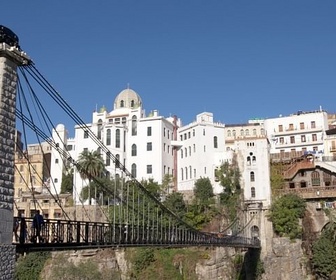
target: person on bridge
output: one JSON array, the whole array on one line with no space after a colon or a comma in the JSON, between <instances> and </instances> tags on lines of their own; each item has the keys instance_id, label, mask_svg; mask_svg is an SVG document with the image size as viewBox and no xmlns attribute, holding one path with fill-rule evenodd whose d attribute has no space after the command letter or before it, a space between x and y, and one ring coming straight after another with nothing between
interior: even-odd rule
<instances>
[{"instance_id":1,"label":"person on bridge","mask_svg":"<svg viewBox=\"0 0 336 280\"><path fill-rule=\"evenodd\" d=\"M27 224L25 219L24 214L21 214L20 219L20 231L19 240L20 244L24 244L26 242L27 238Z\"/></svg>"},{"instance_id":2,"label":"person on bridge","mask_svg":"<svg viewBox=\"0 0 336 280\"><path fill-rule=\"evenodd\" d=\"M44 221L43 217L40 213L40 210L37 210L35 215L33 219L33 223L32 226L34 230L33 242L36 243L38 241L40 244L43 241L41 235L42 225L43 227Z\"/></svg>"}]
</instances>

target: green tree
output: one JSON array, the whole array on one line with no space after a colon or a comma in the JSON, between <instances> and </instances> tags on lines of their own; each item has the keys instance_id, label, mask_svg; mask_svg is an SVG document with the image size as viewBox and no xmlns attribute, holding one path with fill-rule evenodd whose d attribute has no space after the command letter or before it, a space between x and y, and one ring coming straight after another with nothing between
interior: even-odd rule
<instances>
[{"instance_id":1,"label":"green tree","mask_svg":"<svg viewBox=\"0 0 336 280\"><path fill-rule=\"evenodd\" d=\"M336 232L329 230L325 230L321 235L319 239L313 243L312 250L313 254L312 259L312 264L314 272L323 279L329 279L329 277L336 269L336 256L335 243L333 237Z\"/></svg>"},{"instance_id":2,"label":"green tree","mask_svg":"<svg viewBox=\"0 0 336 280\"><path fill-rule=\"evenodd\" d=\"M44 267L45 263L51 256L50 252L31 252L31 253L24 255L26 256L21 256L18 260L16 264L15 273L15 279L20 280L33 280L40 279L40 274L42 271Z\"/></svg>"},{"instance_id":3,"label":"green tree","mask_svg":"<svg viewBox=\"0 0 336 280\"><path fill-rule=\"evenodd\" d=\"M299 224L299 219L303 218L306 206L305 201L301 198L295 194L287 194L275 200L271 206L270 211L269 217L272 222L275 233L281 236L286 236L292 239L300 237L302 233L302 229Z\"/></svg>"},{"instance_id":4,"label":"green tree","mask_svg":"<svg viewBox=\"0 0 336 280\"><path fill-rule=\"evenodd\" d=\"M185 215L187 211L187 208L185 202L183 198L183 194L178 192L174 192L172 193L167 195L165 200L163 204L169 209L182 219Z\"/></svg>"},{"instance_id":5,"label":"green tree","mask_svg":"<svg viewBox=\"0 0 336 280\"><path fill-rule=\"evenodd\" d=\"M213 198L214 197L213 188L209 178L200 178L195 182L194 193L195 199L197 204L201 207L203 211L209 208L211 204L213 204L214 203Z\"/></svg>"},{"instance_id":6,"label":"green tree","mask_svg":"<svg viewBox=\"0 0 336 280\"><path fill-rule=\"evenodd\" d=\"M152 178L147 179L149 180L143 180L141 181L141 185L145 187L155 198L160 199L160 197L162 193L161 186Z\"/></svg>"},{"instance_id":7,"label":"green tree","mask_svg":"<svg viewBox=\"0 0 336 280\"><path fill-rule=\"evenodd\" d=\"M237 218L238 214L239 207L241 199L241 193L240 180L241 174L235 157L234 156L232 163L226 162L221 165L220 169L216 171L216 177L218 178L223 189L222 193L220 193L220 203L224 206L226 215L231 222Z\"/></svg>"},{"instance_id":8,"label":"green tree","mask_svg":"<svg viewBox=\"0 0 336 280\"><path fill-rule=\"evenodd\" d=\"M73 169L71 169L67 172L64 172L62 178L61 189L61 193L72 193L73 191Z\"/></svg>"},{"instance_id":9,"label":"green tree","mask_svg":"<svg viewBox=\"0 0 336 280\"><path fill-rule=\"evenodd\" d=\"M90 186L93 179L97 177L101 177L105 168L105 166L102 158L99 152L97 151L91 151L84 150L79 156L78 162L79 168L79 172L82 179L88 179L89 183L88 194L89 203L91 204L91 198L93 197L91 192L90 190Z\"/></svg>"}]
</instances>

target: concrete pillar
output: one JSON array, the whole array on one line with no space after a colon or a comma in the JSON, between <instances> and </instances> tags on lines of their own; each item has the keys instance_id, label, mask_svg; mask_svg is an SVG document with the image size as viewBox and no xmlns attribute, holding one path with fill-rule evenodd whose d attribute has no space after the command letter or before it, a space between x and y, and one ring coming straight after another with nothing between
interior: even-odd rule
<instances>
[{"instance_id":1,"label":"concrete pillar","mask_svg":"<svg viewBox=\"0 0 336 280\"><path fill-rule=\"evenodd\" d=\"M31 63L31 61L25 53L21 51L18 45L18 39L12 31L3 26L0 26L0 261L0 270L1 280L14 279L15 255L15 247L12 243L13 235L13 210L14 188L14 160L15 138L15 118L16 98L17 76L17 66Z\"/></svg>"}]
</instances>

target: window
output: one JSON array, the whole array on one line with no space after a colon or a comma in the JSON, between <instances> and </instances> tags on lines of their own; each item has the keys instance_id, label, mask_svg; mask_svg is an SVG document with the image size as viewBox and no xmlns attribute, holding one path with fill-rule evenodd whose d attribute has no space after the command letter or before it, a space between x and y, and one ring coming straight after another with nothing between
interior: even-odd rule
<instances>
[{"instance_id":1,"label":"window","mask_svg":"<svg viewBox=\"0 0 336 280\"><path fill-rule=\"evenodd\" d=\"M305 135L301 135L301 142L306 142L306 136Z\"/></svg>"},{"instance_id":2,"label":"window","mask_svg":"<svg viewBox=\"0 0 336 280\"><path fill-rule=\"evenodd\" d=\"M196 150L196 146L197 145L193 144L193 151L195 154Z\"/></svg>"},{"instance_id":3,"label":"window","mask_svg":"<svg viewBox=\"0 0 336 280\"><path fill-rule=\"evenodd\" d=\"M193 136L195 136L195 129L193 129Z\"/></svg>"},{"instance_id":4,"label":"window","mask_svg":"<svg viewBox=\"0 0 336 280\"><path fill-rule=\"evenodd\" d=\"M106 159L105 165L108 166L110 166L111 161L109 156L107 156Z\"/></svg>"},{"instance_id":5,"label":"window","mask_svg":"<svg viewBox=\"0 0 336 280\"><path fill-rule=\"evenodd\" d=\"M205 137L205 129L203 129L203 134Z\"/></svg>"},{"instance_id":6,"label":"window","mask_svg":"<svg viewBox=\"0 0 336 280\"><path fill-rule=\"evenodd\" d=\"M231 137L231 130L228 130L227 132L227 136L230 137Z\"/></svg>"},{"instance_id":7,"label":"window","mask_svg":"<svg viewBox=\"0 0 336 280\"><path fill-rule=\"evenodd\" d=\"M251 190L251 197L254 198L255 198L256 194L255 191L255 187L252 187Z\"/></svg>"},{"instance_id":8,"label":"window","mask_svg":"<svg viewBox=\"0 0 336 280\"><path fill-rule=\"evenodd\" d=\"M183 158L183 150L181 148L181 158Z\"/></svg>"},{"instance_id":9,"label":"window","mask_svg":"<svg viewBox=\"0 0 336 280\"><path fill-rule=\"evenodd\" d=\"M283 125L279 125L278 128L279 132L283 132Z\"/></svg>"},{"instance_id":10,"label":"window","mask_svg":"<svg viewBox=\"0 0 336 280\"><path fill-rule=\"evenodd\" d=\"M84 133L84 139L88 138L89 136L89 134L87 130L85 130Z\"/></svg>"},{"instance_id":11,"label":"window","mask_svg":"<svg viewBox=\"0 0 336 280\"><path fill-rule=\"evenodd\" d=\"M218 141L217 136L214 136L214 140L213 138L214 142L214 148L218 148Z\"/></svg>"},{"instance_id":12,"label":"window","mask_svg":"<svg viewBox=\"0 0 336 280\"><path fill-rule=\"evenodd\" d=\"M300 128L302 131L305 127L304 128L304 123L302 121L300 124Z\"/></svg>"},{"instance_id":13,"label":"window","mask_svg":"<svg viewBox=\"0 0 336 280\"><path fill-rule=\"evenodd\" d=\"M290 131L294 130L294 125L293 124L289 124L289 129Z\"/></svg>"},{"instance_id":14,"label":"window","mask_svg":"<svg viewBox=\"0 0 336 280\"><path fill-rule=\"evenodd\" d=\"M58 179L56 177L54 180L54 183L58 183Z\"/></svg>"},{"instance_id":15,"label":"window","mask_svg":"<svg viewBox=\"0 0 336 280\"><path fill-rule=\"evenodd\" d=\"M290 136L290 143L293 143L291 144L295 143L295 137L294 136Z\"/></svg>"},{"instance_id":16,"label":"window","mask_svg":"<svg viewBox=\"0 0 336 280\"><path fill-rule=\"evenodd\" d=\"M55 159L55 160L56 165L59 161L58 159Z\"/></svg>"},{"instance_id":17,"label":"window","mask_svg":"<svg viewBox=\"0 0 336 280\"><path fill-rule=\"evenodd\" d=\"M191 138L191 132L189 130L188 134L188 138Z\"/></svg>"},{"instance_id":18,"label":"window","mask_svg":"<svg viewBox=\"0 0 336 280\"><path fill-rule=\"evenodd\" d=\"M191 146L189 146L189 156L191 156Z\"/></svg>"},{"instance_id":19,"label":"window","mask_svg":"<svg viewBox=\"0 0 336 280\"><path fill-rule=\"evenodd\" d=\"M257 130L255 129L253 129L253 136L256 136L257 134Z\"/></svg>"},{"instance_id":20,"label":"window","mask_svg":"<svg viewBox=\"0 0 336 280\"><path fill-rule=\"evenodd\" d=\"M317 134L312 134L312 141L317 141Z\"/></svg>"},{"instance_id":21,"label":"window","mask_svg":"<svg viewBox=\"0 0 336 280\"><path fill-rule=\"evenodd\" d=\"M242 128L240 131L240 136L244 136L244 130Z\"/></svg>"},{"instance_id":22,"label":"window","mask_svg":"<svg viewBox=\"0 0 336 280\"><path fill-rule=\"evenodd\" d=\"M120 155L118 154L116 154L116 164L115 162L116 168L118 168L120 167Z\"/></svg>"},{"instance_id":23,"label":"window","mask_svg":"<svg viewBox=\"0 0 336 280\"><path fill-rule=\"evenodd\" d=\"M73 150L73 145L67 145L67 151L69 151Z\"/></svg>"},{"instance_id":24,"label":"window","mask_svg":"<svg viewBox=\"0 0 336 280\"><path fill-rule=\"evenodd\" d=\"M121 100L120 103L120 107L123 108L124 106L124 100Z\"/></svg>"},{"instance_id":25,"label":"window","mask_svg":"<svg viewBox=\"0 0 336 280\"><path fill-rule=\"evenodd\" d=\"M247 129L245 129L245 136L249 136L249 130Z\"/></svg>"},{"instance_id":26,"label":"window","mask_svg":"<svg viewBox=\"0 0 336 280\"><path fill-rule=\"evenodd\" d=\"M265 130L262 128L260 131L261 136L262 135L265 135Z\"/></svg>"},{"instance_id":27,"label":"window","mask_svg":"<svg viewBox=\"0 0 336 280\"><path fill-rule=\"evenodd\" d=\"M253 182L255 181L255 174L252 170L252 172L250 172L250 181Z\"/></svg>"},{"instance_id":28,"label":"window","mask_svg":"<svg viewBox=\"0 0 336 280\"><path fill-rule=\"evenodd\" d=\"M152 128L151 127L147 127L147 136L151 136L152 134Z\"/></svg>"},{"instance_id":29,"label":"window","mask_svg":"<svg viewBox=\"0 0 336 280\"><path fill-rule=\"evenodd\" d=\"M97 135L98 139L101 139L102 125L102 120L100 119L98 120Z\"/></svg>"},{"instance_id":30,"label":"window","mask_svg":"<svg viewBox=\"0 0 336 280\"><path fill-rule=\"evenodd\" d=\"M187 157L187 148L185 148L185 157Z\"/></svg>"},{"instance_id":31,"label":"window","mask_svg":"<svg viewBox=\"0 0 336 280\"><path fill-rule=\"evenodd\" d=\"M137 118L138 117L134 116L132 118L132 136L138 135L137 134Z\"/></svg>"},{"instance_id":32,"label":"window","mask_svg":"<svg viewBox=\"0 0 336 280\"><path fill-rule=\"evenodd\" d=\"M152 174L152 165L147 165L147 174Z\"/></svg>"},{"instance_id":33,"label":"window","mask_svg":"<svg viewBox=\"0 0 336 280\"><path fill-rule=\"evenodd\" d=\"M279 140L280 140L280 144L284 144L284 137L280 137Z\"/></svg>"},{"instance_id":34,"label":"window","mask_svg":"<svg viewBox=\"0 0 336 280\"><path fill-rule=\"evenodd\" d=\"M232 132L232 136L235 137L236 135L236 131L234 129Z\"/></svg>"},{"instance_id":35,"label":"window","mask_svg":"<svg viewBox=\"0 0 336 280\"><path fill-rule=\"evenodd\" d=\"M152 142L147 142L147 151L152 151Z\"/></svg>"},{"instance_id":36,"label":"window","mask_svg":"<svg viewBox=\"0 0 336 280\"><path fill-rule=\"evenodd\" d=\"M137 170L136 164L133 163L131 166L131 171L132 177L136 178Z\"/></svg>"},{"instance_id":37,"label":"window","mask_svg":"<svg viewBox=\"0 0 336 280\"><path fill-rule=\"evenodd\" d=\"M315 121L311 121L311 126L312 130L314 128L316 128L316 124Z\"/></svg>"},{"instance_id":38,"label":"window","mask_svg":"<svg viewBox=\"0 0 336 280\"><path fill-rule=\"evenodd\" d=\"M133 144L131 150L131 156L136 156L137 154L137 148L136 144Z\"/></svg>"},{"instance_id":39,"label":"window","mask_svg":"<svg viewBox=\"0 0 336 280\"><path fill-rule=\"evenodd\" d=\"M312 186L320 186L320 176L319 172L315 171L313 171L311 175Z\"/></svg>"},{"instance_id":40,"label":"window","mask_svg":"<svg viewBox=\"0 0 336 280\"><path fill-rule=\"evenodd\" d=\"M120 129L118 129L116 130L115 141L115 146L116 148L120 148Z\"/></svg>"},{"instance_id":41,"label":"window","mask_svg":"<svg viewBox=\"0 0 336 280\"><path fill-rule=\"evenodd\" d=\"M164 128L163 133L164 138L166 133L166 128ZM181 139L182 141L182 138Z\"/></svg>"},{"instance_id":42,"label":"window","mask_svg":"<svg viewBox=\"0 0 336 280\"><path fill-rule=\"evenodd\" d=\"M185 177L187 181L188 179L188 170L186 166L185 168Z\"/></svg>"},{"instance_id":43,"label":"window","mask_svg":"<svg viewBox=\"0 0 336 280\"><path fill-rule=\"evenodd\" d=\"M181 168L181 180L184 180L183 168Z\"/></svg>"},{"instance_id":44,"label":"window","mask_svg":"<svg viewBox=\"0 0 336 280\"><path fill-rule=\"evenodd\" d=\"M111 145L111 129L107 129L106 136L106 145Z\"/></svg>"},{"instance_id":45,"label":"window","mask_svg":"<svg viewBox=\"0 0 336 280\"><path fill-rule=\"evenodd\" d=\"M122 124L126 124L126 117L122 117Z\"/></svg>"}]
</instances>

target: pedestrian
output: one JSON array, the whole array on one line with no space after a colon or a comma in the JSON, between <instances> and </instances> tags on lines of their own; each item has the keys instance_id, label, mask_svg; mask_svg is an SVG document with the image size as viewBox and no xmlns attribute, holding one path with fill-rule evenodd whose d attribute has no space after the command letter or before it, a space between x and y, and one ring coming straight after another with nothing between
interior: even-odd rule
<instances>
[{"instance_id":1,"label":"pedestrian","mask_svg":"<svg viewBox=\"0 0 336 280\"><path fill-rule=\"evenodd\" d=\"M18 242L19 240L18 230L19 228L19 219L16 217L14 217L13 224L13 232L15 240L15 242Z\"/></svg>"},{"instance_id":2,"label":"pedestrian","mask_svg":"<svg viewBox=\"0 0 336 280\"><path fill-rule=\"evenodd\" d=\"M24 244L26 242L27 238L27 224L25 219L24 214L21 214L20 219L20 231L19 240L20 244Z\"/></svg>"},{"instance_id":3,"label":"pedestrian","mask_svg":"<svg viewBox=\"0 0 336 280\"><path fill-rule=\"evenodd\" d=\"M34 233L35 233L33 238L33 242L36 243L38 241L40 244L43 241L41 236L41 232L44 222L43 216L40 214L40 210L37 210L35 215L33 219L33 225Z\"/></svg>"}]
</instances>

